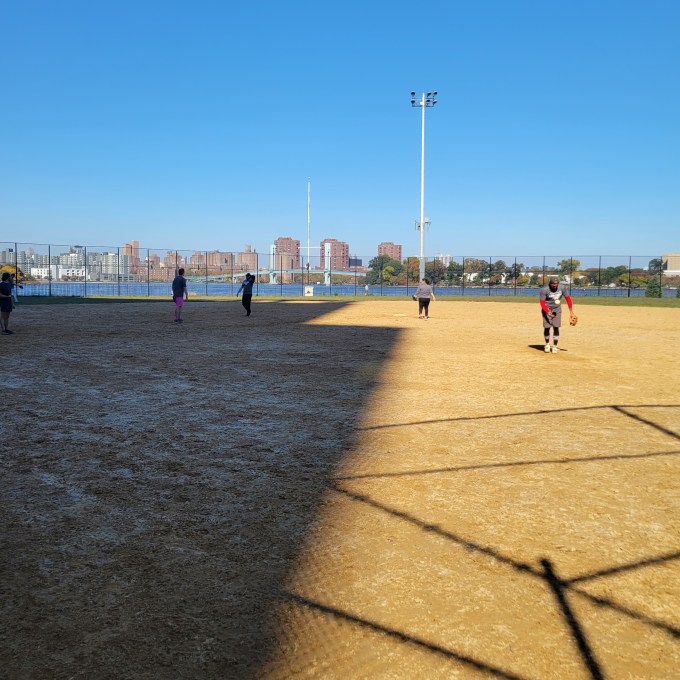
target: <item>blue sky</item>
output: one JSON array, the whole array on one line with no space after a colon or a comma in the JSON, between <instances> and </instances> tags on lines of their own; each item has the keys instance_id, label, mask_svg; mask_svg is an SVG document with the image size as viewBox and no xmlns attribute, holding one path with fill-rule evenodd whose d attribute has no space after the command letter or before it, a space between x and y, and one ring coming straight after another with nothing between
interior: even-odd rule
<instances>
[{"instance_id":1,"label":"blue sky","mask_svg":"<svg viewBox=\"0 0 680 680\"><path fill-rule=\"evenodd\" d=\"M426 114L425 212L432 222L426 238L426 254L654 254L680 251L680 3L673 1L568 2L490 0L411 3L344 0L340 2L109 2L10 0L0 8L0 61L2 68L0 119L0 224L4 241L117 245L136 238L143 247L240 250L247 243L264 252L275 237L287 235L307 241L307 177L311 177L311 243L330 236L348 242L352 253L371 256L383 239L403 244L405 254L419 252L419 237L413 226L420 209L420 110L410 106L410 91L437 90L439 103Z\"/></svg>"}]
</instances>

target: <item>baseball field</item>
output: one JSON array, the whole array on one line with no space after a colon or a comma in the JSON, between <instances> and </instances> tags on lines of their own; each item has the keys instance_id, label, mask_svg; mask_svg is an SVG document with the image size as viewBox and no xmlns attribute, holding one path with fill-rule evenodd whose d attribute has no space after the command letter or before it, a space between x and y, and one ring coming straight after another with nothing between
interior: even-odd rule
<instances>
[{"instance_id":1,"label":"baseball field","mask_svg":"<svg viewBox=\"0 0 680 680\"><path fill-rule=\"evenodd\" d=\"M413 301L257 300L248 319L237 301L188 301L182 324L173 323L172 302L37 305L19 304L11 319L12 336L3 336L2 487L0 677L9 679L364 678L668 679L678 677L680 655L680 308L577 305L579 325L562 329L559 353L545 354L538 303L452 300L432 303L430 320L419 320Z\"/></svg>"}]
</instances>

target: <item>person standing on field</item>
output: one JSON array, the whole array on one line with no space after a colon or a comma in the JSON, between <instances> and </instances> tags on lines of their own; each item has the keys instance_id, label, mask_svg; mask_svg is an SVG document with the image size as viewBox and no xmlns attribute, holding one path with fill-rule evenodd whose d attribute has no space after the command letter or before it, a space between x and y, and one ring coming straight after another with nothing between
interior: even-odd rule
<instances>
[{"instance_id":1,"label":"person standing on field","mask_svg":"<svg viewBox=\"0 0 680 680\"><path fill-rule=\"evenodd\" d=\"M187 281L184 276L185 269L180 268L177 275L172 282L172 295L175 306L175 323L182 323L181 313L185 300L188 300L188 294Z\"/></svg>"},{"instance_id":2,"label":"person standing on field","mask_svg":"<svg viewBox=\"0 0 680 680\"><path fill-rule=\"evenodd\" d=\"M565 300L571 313L573 313L573 306L572 299L565 285L559 281L559 276L550 276L548 284L542 287L539 294L539 300L542 312L545 345L544 350L547 354L548 352L557 353L561 323L561 307L562 299ZM550 345L550 329L553 328L553 346Z\"/></svg>"},{"instance_id":3,"label":"person standing on field","mask_svg":"<svg viewBox=\"0 0 680 680\"><path fill-rule=\"evenodd\" d=\"M13 308L12 292L10 281L10 274L3 271L0 284L0 324L3 334L11 334L14 332L8 329L9 316Z\"/></svg>"},{"instance_id":4,"label":"person standing on field","mask_svg":"<svg viewBox=\"0 0 680 680\"><path fill-rule=\"evenodd\" d=\"M429 319L429 307L430 301L436 301L434 291L427 278L423 278L420 283L413 296L413 299L418 301L419 307L419 318Z\"/></svg>"},{"instance_id":5,"label":"person standing on field","mask_svg":"<svg viewBox=\"0 0 680 680\"><path fill-rule=\"evenodd\" d=\"M251 305L253 285L255 281L255 276L249 273L247 273L244 280L236 294L237 297L243 290L242 300L242 304L246 311L246 315L248 318L251 314Z\"/></svg>"}]
</instances>

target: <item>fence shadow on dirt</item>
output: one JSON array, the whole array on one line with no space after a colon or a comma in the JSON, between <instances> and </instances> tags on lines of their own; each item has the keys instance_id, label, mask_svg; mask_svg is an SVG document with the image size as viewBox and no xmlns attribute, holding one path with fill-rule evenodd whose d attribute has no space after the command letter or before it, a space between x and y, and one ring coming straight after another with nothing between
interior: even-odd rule
<instances>
[{"instance_id":1,"label":"fence shadow on dirt","mask_svg":"<svg viewBox=\"0 0 680 680\"><path fill-rule=\"evenodd\" d=\"M186 307L182 326L170 324L171 306L126 304L124 319L108 305L74 309L62 324L59 310L39 307L34 330L18 350L14 361L22 363L22 408L12 409L5 423L15 446L1 455L5 486L0 510L5 518L2 565L8 596L4 606L4 629L12 632L0 657L8 677L165 677L242 678L252 676L275 642L268 620L340 460L356 443L358 422L400 333L398 329L317 324L320 317L341 309L347 302L258 302L247 320L239 303L193 302ZM80 318L89 320L87 333L78 328Z\"/></svg>"},{"instance_id":2,"label":"fence shadow on dirt","mask_svg":"<svg viewBox=\"0 0 680 680\"><path fill-rule=\"evenodd\" d=\"M471 553L478 552L530 578L543 580L553 594L556 606L579 654L585 669L591 678L598 680L604 676L597 654L567 596L571 595L660 631L674 639L680 639L680 628L648 615L641 611L621 605L611 597L605 597L590 593L579 585L615 574L632 571L653 565L667 564L680 559L680 550L657 555L650 555L630 563L614 564L610 567L570 578L561 578L556 572L555 566L549 559L539 556L535 564L516 559L493 548L427 522L399 509L345 486L349 482L370 479L435 475L506 467L585 463L595 461L632 461L644 458L680 456L680 450L662 452L578 457L571 457L492 463L390 473L352 475L333 478L332 489L357 503L406 522L424 532L432 533L464 548ZM631 412L631 408L680 409L680 404L644 404L614 405L593 406L471 417L432 420L372 426L364 429L376 430L433 423L475 421L522 416L597 410L613 410L654 429L675 440L680 440L680 434L650 419ZM486 666L485 671L498 677L516 677L501 669ZM402 632L397 634L405 643L420 644ZM478 667L478 660L457 657L460 662ZM456 654L451 650L434 649L438 653ZM319 608L318 603L303 602L305 606ZM394 636L395 632L384 628L383 634ZM348 616L341 612L328 612L335 616ZM372 622L358 621L362 625L375 626ZM293 600L299 596L291 594Z\"/></svg>"}]
</instances>

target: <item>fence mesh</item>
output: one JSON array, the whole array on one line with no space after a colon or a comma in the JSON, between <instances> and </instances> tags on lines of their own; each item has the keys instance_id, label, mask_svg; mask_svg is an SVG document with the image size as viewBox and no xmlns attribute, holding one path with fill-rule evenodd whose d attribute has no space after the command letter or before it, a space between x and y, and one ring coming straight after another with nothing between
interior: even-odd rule
<instances>
[{"instance_id":1,"label":"fence mesh","mask_svg":"<svg viewBox=\"0 0 680 680\"><path fill-rule=\"evenodd\" d=\"M202 296L233 296L248 272L256 276L255 294L261 296L409 296L419 284L420 258L412 255L397 261L385 255L376 256L338 255L329 248L317 248L318 254L276 253L258 253L247 248L243 251L205 251L141 248L132 244L121 246L98 246L70 244L41 244L0 242L0 269L11 273L19 287L17 293L26 296L92 296L157 297L171 295L171 282L180 269L184 269L191 293ZM457 255L425 258L425 275L441 296L492 295L520 296L536 294L549 275L558 274L574 296L642 296L659 297L676 295L680 279L680 272L668 270L668 258L657 255L614 256L608 255L581 256Z\"/></svg>"}]
</instances>

